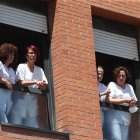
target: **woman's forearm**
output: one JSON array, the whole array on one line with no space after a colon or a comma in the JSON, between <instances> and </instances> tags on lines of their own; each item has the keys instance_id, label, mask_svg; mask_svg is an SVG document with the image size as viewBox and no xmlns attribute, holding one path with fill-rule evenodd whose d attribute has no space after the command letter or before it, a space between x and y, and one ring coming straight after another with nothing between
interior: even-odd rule
<instances>
[{"instance_id":1,"label":"woman's forearm","mask_svg":"<svg viewBox=\"0 0 140 140\"><path fill-rule=\"evenodd\" d=\"M30 81L22 80L20 80L18 81L19 85L24 86L30 86L36 84L36 80Z\"/></svg>"},{"instance_id":2,"label":"woman's forearm","mask_svg":"<svg viewBox=\"0 0 140 140\"><path fill-rule=\"evenodd\" d=\"M129 104L131 100L132 99L118 99L110 97L109 96L109 100L108 101L112 103L117 104L128 103Z\"/></svg>"}]
</instances>

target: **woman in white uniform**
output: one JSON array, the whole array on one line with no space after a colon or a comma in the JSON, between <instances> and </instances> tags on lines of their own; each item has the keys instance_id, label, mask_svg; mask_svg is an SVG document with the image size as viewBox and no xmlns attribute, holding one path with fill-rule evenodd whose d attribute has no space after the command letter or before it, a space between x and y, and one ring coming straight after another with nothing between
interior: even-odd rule
<instances>
[{"instance_id":1,"label":"woman in white uniform","mask_svg":"<svg viewBox=\"0 0 140 140\"><path fill-rule=\"evenodd\" d=\"M108 86L108 90L109 88L111 92L109 95L109 102L112 103L120 105L127 106L128 110L121 110L109 109L107 115L106 119L108 127L108 133L109 131L108 138L105 139L112 140L129 140L130 137L129 132L131 118L131 114L129 111L129 107L134 108L136 105L137 98L136 97L133 88L128 82L130 79L130 75L128 71L125 67L118 67L114 69L113 74L114 82L110 82Z\"/></svg>"},{"instance_id":2,"label":"woman in white uniform","mask_svg":"<svg viewBox=\"0 0 140 140\"><path fill-rule=\"evenodd\" d=\"M36 63L39 59L39 50L36 46L32 45L31 45L26 48L26 56L27 62L22 64L19 64L17 68L16 75L18 83L22 86L26 86L34 88L38 88L41 90L45 90L47 87L48 82L44 73L43 69L40 67L35 65L35 61ZM16 124L32 127L39 127L38 120L38 100L37 95L29 93L25 93L25 94L20 95L22 96L16 94L14 98L14 102L10 116L10 122Z\"/></svg>"},{"instance_id":3,"label":"woman in white uniform","mask_svg":"<svg viewBox=\"0 0 140 140\"><path fill-rule=\"evenodd\" d=\"M7 43L5 43L0 46L0 84L5 86L8 89L5 89L1 87L0 90L0 122L4 122L8 123L8 121L7 116L10 109L11 99L11 95L13 87L12 84L15 84L15 72L11 66L16 59L17 53L17 47L15 45Z\"/></svg>"}]
</instances>

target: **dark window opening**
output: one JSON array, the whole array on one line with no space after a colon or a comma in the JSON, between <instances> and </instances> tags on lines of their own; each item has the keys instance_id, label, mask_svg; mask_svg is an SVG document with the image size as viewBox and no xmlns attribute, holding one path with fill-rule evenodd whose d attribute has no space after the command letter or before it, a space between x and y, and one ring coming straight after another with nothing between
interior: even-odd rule
<instances>
[{"instance_id":1,"label":"dark window opening","mask_svg":"<svg viewBox=\"0 0 140 140\"><path fill-rule=\"evenodd\" d=\"M0 39L1 37L0 44L1 44L5 42L7 42L15 44L18 48L18 55L19 55L18 59L18 63L22 63L26 61L25 60L24 54L26 46L31 45L29 44L33 44L39 47L40 51L43 52L43 39L46 38L47 40L47 35L42 34L37 32L31 31L25 29L17 28L19 27L14 27L9 25L3 24L0 23L0 33L1 31ZM38 64L39 66L43 67L43 57L40 57L40 60ZM48 55L47 53L46 55Z\"/></svg>"},{"instance_id":2,"label":"dark window opening","mask_svg":"<svg viewBox=\"0 0 140 140\"><path fill-rule=\"evenodd\" d=\"M135 90L136 88L135 80L138 79L138 73L136 73L136 69L138 69L139 62L123 58L110 55L106 54L106 52L102 53L98 52L96 52L96 57L97 65L103 65L104 68L105 66L105 73L104 77L103 82L105 82L105 84L108 84L108 82L112 81L112 73L114 68L118 66L125 66L130 71L132 79L131 81L132 81L131 83L134 87ZM114 33L116 34L125 36L135 38L137 39L138 35L137 36L137 31L136 27L128 24L126 24L112 20L101 17L95 16L93 18L93 28L109 32Z\"/></svg>"},{"instance_id":3,"label":"dark window opening","mask_svg":"<svg viewBox=\"0 0 140 140\"><path fill-rule=\"evenodd\" d=\"M11 43L17 46L18 48L18 60L17 64L14 68L16 71L16 68L19 63L24 63L25 61L25 49L27 45L33 44L37 46L40 50L41 55L39 63L37 65L43 68L49 83L48 88L48 89L45 94L47 95L35 95L38 97L39 115L41 119L40 123L40 128L49 129L53 128L52 127L50 123L51 119L50 117L51 113L52 110L49 110L48 111L50 100L48 104L48 98L50 98L50 91L53 91L49 88L51 87L50 80L50 68L48 71L49 66L48 66L50 62L49 61L49 46L48 35L32 31L16 27L0 23L0 33L1 31L0 38L0 44L6 43ZM16 96L18 95L18 92L15 92ZM22 95L21 93L21 97L22 99Z\"/></svg>"},{"instance_id":4,"label":"dark window opening","mask_svg":"<svg viewBox=\"0 0 140 140\"><path fill-rule=\"evenodd\" d=\"M14 24L8 25L7 21L6 23L2 22L4 23L0 23L0 33L1 31L0 40L0 45L6 42L14 44L18 47L18 61L15 67L14 66L15 71L17 66L19 63L24 63L25 61L24 50L27 45L33 44L40 48L41 55L40 60L38 64L37 65L43 68L48 81L48 89L46 92L46 93L45 97L39 95L38 98L39 96L38 100L40 101L40 105L47 113L47 114L40 116L46 119L42 127L49 129L54 130L56 129L55 124L55 109L54 100L53 81L52 73L51 58L50 43L49 34L45 34L30 30L17 27L15 26L17 25L12 26L10 26ZM19 0L21 1L15 0L1 0L0 4L11 7L16 8L34 13L40 14L46 16L47 16L47 8L46 3L39 0ZM14 22L13 19L12 22ZM30 25L29 28L31 25L30 23Z\"/></svg>"},{"instance_id":5,"label":"dark window opening","mask_svg":"<svg viewBox=\"0 0 140 140\"><path fill-rule=\"evenodd\" d=\"M106 53L110 51L108 50L112 48L106 47L107 49L103 52L102 53L98 50L99 51L94 53L96 53L96 64L99 65L103 66L104 70L104 77L102 81L102 83L103 83L107 86L109 82L111 82L113 79L113 72L114 68L119 67L117 66L122 66L126 67L129 71L131 75L131 80L130 84L133 86L134 90L135 93L138 100L137 104L138 108L140 108L140 95L139 97L140 89L140 64L139 60L135 61L136 60L131 60L128 58L123 57L122 55L114 56L116 54ZM136 39L137 43L137 47L139 45L137 40L138 40L137 28L134 26L127 24L122 23L104 18L94 16L93 19L93 27L94 29L98 29L104 31L110 32L118 35L122 35L128 37ZM130 115L132 116L131 120L130 131L132 137L136 139L139 139L140 133L140 115L139 110L138 111ZM139 47L135 49L138 49L138 56L140 56L140 52ZM107 44L113 44L110 38L110 42ZM106 128L102 131L105 132L107 130ZM118 47L116 45L116 50L117 48L119 49L119 45ZM120 49L121 50L117 50L121 52L123 48ZM104 46L100 46L100 48L101 50L101 47L104 48ZM111 108L110 105L109 108ZM135 130L135 134L134 132Z\"/></svg>"},{"instance_id":6,"label":"dark window opening","mask_svg":"<svg viewBox=\"0 0 140 140\"><path fill-rule=\"evenodd\" d=\"M25 58L23 54L24 54L26 46L31 45L29 44L33 44L37 46L38 48L39 46L40 51L43 52L43 42L45 38L47 41L47 35L32 31L16 27L4 24L1 24L0 22L0 33L1 31L0 39L1 37L0 44L1 44L5 42L13 43L14 44L18 47L18 53L19 51L18 55L19 55L18 59L18 63L25 62ZM39 66L43 67L43 57L40 57L40 60L38 64ZM46 53L46 55L49 55L49 54ZM44 47L48 47L47 45ZM48 59L49 56L47 56Z\"/></svg>"},{"instance_id":7,"label":"dark window opening","mask_svg":"<svg viewBox=\"0 0 140 140\"><path fill-rule=\"evenodd\" d=\"M101 81L107 85L110 81L114 80L113 79L112 77L113 71L113 69L119 66L123 66L127 68L130 72L131 76L131 81L130 85L131 83L134 87L134 90L136 86L135 83L135 79L136 79L139 77L135 75L137 75L137 74L134 68L137 67L138 69L139 63L134 61L118 57L109 55L96 52L96 61L97 65L102 65L105 71L103 81Z\"/></svg>"}]
</instances>

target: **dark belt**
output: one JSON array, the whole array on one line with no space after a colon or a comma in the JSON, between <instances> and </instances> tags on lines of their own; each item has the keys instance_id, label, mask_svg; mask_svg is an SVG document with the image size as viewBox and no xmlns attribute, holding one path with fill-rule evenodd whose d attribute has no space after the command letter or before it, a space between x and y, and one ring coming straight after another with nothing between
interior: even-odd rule
<instances>
[{"instance_id":1,"label":"dark belt","mask_svg":"<svg viewBox=\"0 0 140 140\"><path fill-rule=\"evenodd\" d=\"M129 112L129 106L118 105L116 104L105 102L100 101L100 105L101 107L105 107L118 110L123 111Z\"/></svg>"}]
</instances>

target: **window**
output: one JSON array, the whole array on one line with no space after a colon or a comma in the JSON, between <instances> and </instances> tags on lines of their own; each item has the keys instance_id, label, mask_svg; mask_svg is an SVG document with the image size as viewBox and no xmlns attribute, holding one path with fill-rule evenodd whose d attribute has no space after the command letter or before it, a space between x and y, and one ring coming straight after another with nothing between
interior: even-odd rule
<instances>
[{"instance_id":1,"label":"window","mask_svg":"<svg viewBox=\"0 0 140 140\"><path fill-rule=\"evenodd\" d=\"M17 27L19 26L9 24L7 23L1 22L0 25L0 33L1 31L0 40L0 44L7 42L10 43L15 44L18 48L18 61L14 68L16 70L17 66L19 63L23 63L25 62L25 58L24 51L26 46L32 44L33 44L39 47L41 54L40 60L38 64L38 66L42 67L48 80L48 89L45 94L39 95L41 94L35 94L30 92L33 92L33 89L27 89L25 90L25 94L33 95L36 99L38 103L36 107L32 106L35 104L29 104L32 105L27 107L33 112L26 114L24 113L25 107L21 108L20 114L24 116L21 116L24 118L32 116L34 113L35 108L38 109L38 114L37 119L38 123L39 123L37 127L39 128L44 128L54 130L55 128L55 122L54 105L54 101L52 97L53 95L53 88L51 72L51 67L49 45L49 35L43 32L35 31L31 29L27 28ZM25 0L18 2L17 1L17 0L10 1L6 0L4 0L0 3L2 4L14 7L20 9L20 8L25 10L34 12L38 14L45 14L42 16L46 16L43 8L43 11L42 9L42 4L38 1L34 2L31 0ZM19 92L19 89L24 90L20 87L18 89L16 85L15 88L12 94L11 99L9 103L8 117L9 121L16 118L12 118L10 112L12 112L10 109L11 105L18 95L22 98L21 99L25 98L23 93ZM35 125L30 125L23 123L23 125L32 127L36 127ZM46 24L47 25L47 16L44 25ZM5 89L5 92L8 93L8 90ZM2 86L0 89L4 90L3 89ZM36 89L34 92L37 93ZM27 105L22 105L25 106ZM34 124L36 123L31 123ZM47 30L47 26L46 27Z\"/></svg>"}]
</instances>

